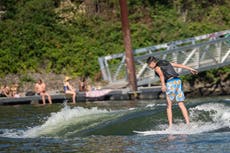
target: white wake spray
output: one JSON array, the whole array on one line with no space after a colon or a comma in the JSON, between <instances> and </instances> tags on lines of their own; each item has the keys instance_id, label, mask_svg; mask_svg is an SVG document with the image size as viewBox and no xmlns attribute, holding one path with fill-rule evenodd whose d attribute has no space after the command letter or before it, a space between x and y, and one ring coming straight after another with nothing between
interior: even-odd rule
<instances>
[{"instance_id":1,"label":"white wake spray","mask_svg":"<svg viewBox=\"0 0 230 153\"><path fill-rule=\"evenodd\" d=\"M83 129L80 128L86 128L90 126L93 126L100 123L107 119L112 118L113 114L113 111L107 110L102 110L95 107L89 109L81 107L77 107L71 108L68 106L63 107L60 111L55 113L51 113L51 117L48 117L47 121L41 125L35 127L31 127L26 130L19 130L7 129L2 132L4 133L0 135L6 137L28 138L32 138L42 136L50 135L54 135L64 129L71 126L72 125L84 124L86 126L81 127L77 127L79 131Z\"/></svg>"},{"instance_id":2,"label":"white wake spray","mask_svg":"<svg viewBox=\"0 0 230 153\"><path fill-rule=\"evenodd\" d=\"M159 129L164 129L166 130L160 130L140 131L135 131L133 132L145 135L168 134L196 134L201 133L214 131L223 128L230 128L230 107L227 106L223 104L214 103L210 103L208 104L203 104L189 109L191 122L190 125L182 124L184 123L175 124L170 128L165 129L168 125L161 125L160 124ZM204 117L200 119L201 116L204 116L208 117L207 119Z\"/></svg>"}]
</instances>

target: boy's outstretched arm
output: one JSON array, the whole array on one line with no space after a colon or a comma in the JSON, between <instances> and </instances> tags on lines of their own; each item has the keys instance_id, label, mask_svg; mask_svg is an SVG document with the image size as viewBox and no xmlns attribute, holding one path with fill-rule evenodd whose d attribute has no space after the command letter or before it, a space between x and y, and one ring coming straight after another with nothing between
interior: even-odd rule
<instances>
[{"instance_id":1,"label":"boy's outstretched arm","mask_svg":"<svg viewBox=\"0 0 230 153\"><path fill-rule=\"evenodd\" d=\"M176 63L172 63L170 64L174 67L181 68L189 70L192 74L198 74L198 71L188 66L181 64Z\"/></svg>"}]
</instances>

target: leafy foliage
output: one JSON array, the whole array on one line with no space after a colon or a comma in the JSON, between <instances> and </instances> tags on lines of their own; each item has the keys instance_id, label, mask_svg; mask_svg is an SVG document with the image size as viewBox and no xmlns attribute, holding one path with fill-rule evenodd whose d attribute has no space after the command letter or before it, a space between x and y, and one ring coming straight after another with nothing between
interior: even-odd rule
<instances>
[{"instance_id":1,"label":"leafy foliage","mask_svg":"<svg viewBox=\"0 0 230 153\"><path fill-rule=\"evenodd\" d=\"M92 1L76 0L1 0L0 5L0 9L6 12L0 17L0 75L3 76L9 73L25 74L29 72L39 72L43 73L50 72L67 74L77 76L93 76L100 72L97 57L115 53L119 53L124 50L120 19L119 1L115 0ZM229 12L230 2L226 0L203 0L199 1L187 0L177 0L173 1L167 0L145 1L133 0L128 2L129 12L130 26L132 37L133 48L138 48L170 41L223 30L228 29L230 24L230 17ZM228 67L223 71L229 71Z\"/></svg>"}]
</instances>

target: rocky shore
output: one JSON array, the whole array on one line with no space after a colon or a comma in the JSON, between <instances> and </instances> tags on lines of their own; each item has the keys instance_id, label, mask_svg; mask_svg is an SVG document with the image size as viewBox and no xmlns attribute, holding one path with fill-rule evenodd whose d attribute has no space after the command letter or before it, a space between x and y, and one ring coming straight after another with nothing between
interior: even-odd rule
<instances>
[{"instance_id":1,"label":"rocky shore","mask_svg":"<svg viewBox=\"0 0 230 153\"><path fill-rule=\"evenodd\" d=\"M224 73L218 72L213 76L215 77L211 77L203 76L202 72L201 74L200 74L193 80L184 81L183 88L184 86L184 91L187 97L192 97L211 96L226 95L230 95L230 73Z\"/></svg>"},{"instance_id":2,"label":"rocky shore","mask_svg":"<svg viewBox=\"0 0 230 153\"><path fill-rule=\"evenodd\" d=\"M65 75L60 74L60 75L55 74L51 73L42 74L40 73L29 73L31 74L21 75L14 75L10 74L5 77L0 79L1 85L7 84L6 85L10 86L14 83L17 83L19 86L18 91L22 96L25 95L26 92L30 91L34 91L34 86L37 80L41 78L46 84L47 91L51 93L61 92L63 89L63 82ZM77 82L80 80L77 78L73 78L71 81L72 84L77 87Z\"/></svg>"},{"instance_id":3,"label":"rocky shore","mask_svg":"<svg viewBox=\"0 0 230 153\"><path fill-rule=\"evenodd\" d=\"M201 73L196 77L192 79L185 79L183 82L183 86L186 97L190 97L190 98L194 97L209 96L226 95L230 95L230 73L217 73L214 80L206 77ZM5 84L9 86L14 83L17 83L19 86L19 93L22 95L29 91L33 91L35 82L40 78L45 82L47 86L47 90L51 93L56 93L63 92L63 82L65 75L61 74L45 73L47 74L33 73L29 73L31 74L21 75L8 75L5 77L0 79L1 85ZM78 88L79 80L80 82L80 77L73 77L70 81L72 85L76 88ZM106 84L101 82L96 82L96 83L89 79L87 80L89 84L93 85L97 85L102 86Z\"/></svg>"}]
</instances>

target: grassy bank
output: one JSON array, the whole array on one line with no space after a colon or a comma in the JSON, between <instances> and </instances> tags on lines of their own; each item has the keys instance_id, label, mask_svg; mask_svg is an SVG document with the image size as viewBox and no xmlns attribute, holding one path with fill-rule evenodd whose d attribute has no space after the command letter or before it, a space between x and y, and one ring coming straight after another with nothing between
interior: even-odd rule
<instances>
[{"instance_id":1,"label":"grassy bank","mask_svg":"<svg viewBox=\"0 0 230 153\"><path fill-rule=\"evenodd\" d=\"M92 1L82 0L10 0L1 0L0 5L1 16L0 27L0 76L4 77L9 74L26 75L30 73L39 73L43 74L50 73L77 76L90 76L92 79L100 73L99 66L97 60L98 57L115 53L119 53L124 51L121 29L119 1L115 0ZM137 48L149 46L208 33L225 30L230 28L230 16L229 12L230 4L229 0L221 0L217 1L207 0L195 1L187 0L183 1L179 0L171 1L168 0L144 1L133 0L128 2L131 33L133 48ZM228 66L224 71L225 72L230 71Z\"/></svg>"}]
</instances>

